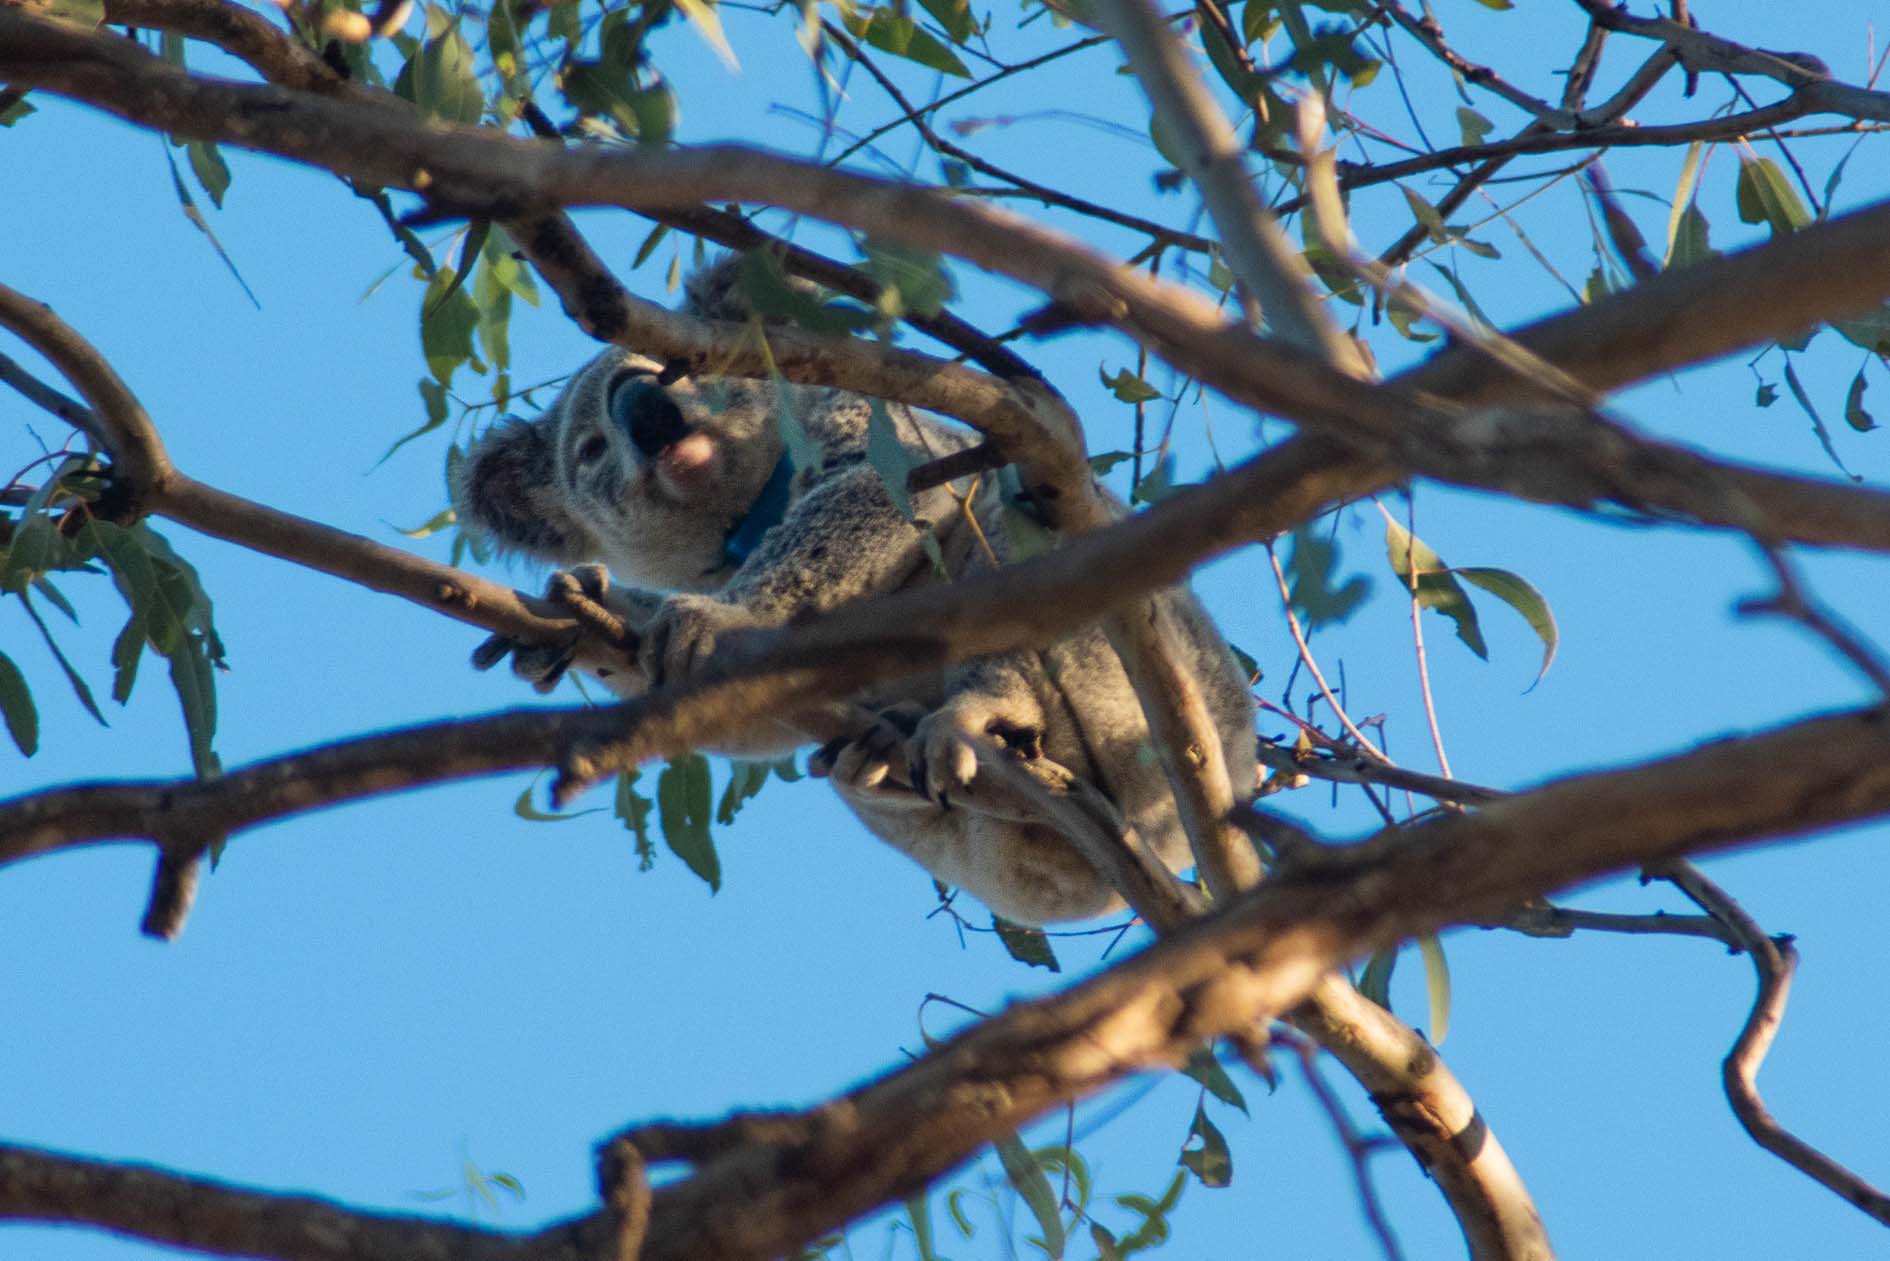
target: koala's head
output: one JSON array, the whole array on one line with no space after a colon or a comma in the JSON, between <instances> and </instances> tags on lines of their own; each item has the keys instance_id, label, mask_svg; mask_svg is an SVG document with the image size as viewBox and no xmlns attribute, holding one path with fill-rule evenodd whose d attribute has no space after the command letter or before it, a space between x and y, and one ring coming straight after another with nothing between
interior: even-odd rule
<instances>
[{"instance_id":1,"label":"koala's head","mask_svg":"<svg viewBox=\"0 0 1890 1261\"><path fill-rule=\"evenodd\" d=\"M580 370L549 409L534 421L506 420L475 442L453 494L463 523L490 536L502 547L561 564L601 561L627 583L669 590L712 591L733 572L724 556L725 539L746 516L773 472L783 448L775 417L775 389L769 383L727 378L659 382L660 364L613 348Z\"/></svg>"}]
</instances>

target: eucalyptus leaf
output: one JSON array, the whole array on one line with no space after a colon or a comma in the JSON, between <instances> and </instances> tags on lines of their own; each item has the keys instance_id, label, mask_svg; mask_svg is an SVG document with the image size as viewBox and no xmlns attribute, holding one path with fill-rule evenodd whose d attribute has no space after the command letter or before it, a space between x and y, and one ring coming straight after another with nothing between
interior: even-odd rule
<instances>
[{"instance_id":1,"label":"eucalyptus leaf","mask_svg":"<svg viewBox=\"0 0 1890 1261\"><path fill-rule=\"evenodd\" d=\"M1053 1257L1060 1257L1065 1249L1065 1236L1058 1199L1038 1161L1024 1146L1017 1135L1013 1134L995 1142L994 1146L1009 1182L1018 1193L1037 1221L1046 1251Z\"/></svg>"},{"instance_id":2,"label":"eucalyptus leaf","mask_svg":"<svg viewBox=\"0 0 1890 1261\"><path fill-rule=\"evenodd\" d=\"M721 880L720 864L710 835L711 801L711 775L707 759L700 754L690 754L682 758L672 759L659 776L656 796L660 826L665 843L714 892L719 891Z\"/></svg>"},{"instance_id":3,"label":"eucalyptus leaf","mask_svg":"<svg viewBox=\"0 0 1890 1261\"><path fill-rule=\"evenodd\" d=\"M1488 660L1488 651L1474 608L1450 569L1432 549L1387 515L1386 546L1392 569L1407 590L1411 590L1415 572L1415 598L1420 607L1440 612L1454 623L1458 637L1480 658Z\"/></svg>"},{"instance_id":4,"label":"eucalyptus leaf","mask_svg":"<svg viewBox=\"0 0 1890 1261\"><path fill-rule=\"evenodd\" d=\"M1455 575L1492 594L1522 615L1543 644L1543 658L1532 688L1547 673L1559 647L1559 632L1550 607L1541 592L1520 576L1505 569L1478 567L1464 567L1453 570Z\"/></svg>"},{"instance_id":5,"label":"eucalyptus leaf","mask_svg":"<svg viewBox=\"0 0 1890 1261\"><path fill-rule=\"evenodd\" d=\"M31 757L37 752L39 728L38 714L25 678L17 666L4 652L0 652L0 715L12 740L24 756Z\"/></svg>"},{"instance_id":6,"label":"eucalyptus leaf","mask_svg":"<svg viewBox=\"0 0 1890 1261\"><path fill-rule=\"evenodd\" d=\"M1429 1007L1429 1040L1434 1045L1442 1045L1447 1037L1451 1002L1451 988L1449 970L1440 941L1433 933L1418 937L1418 943L1424 966Z\"/></svg>"},{"instance_id":7,"label":"eucalyptus leaf","mask_svg":"<svg viewBox=\"0 0 1890 1261\"><path fill-rule=\"evenodd\" d=\"M1011 957L1033 967L1042 967L1054 973L1062 971L1047 938L1041 929L1013 923L994 914L992 918L995 931Z\"/></svg>"}]
</instances>

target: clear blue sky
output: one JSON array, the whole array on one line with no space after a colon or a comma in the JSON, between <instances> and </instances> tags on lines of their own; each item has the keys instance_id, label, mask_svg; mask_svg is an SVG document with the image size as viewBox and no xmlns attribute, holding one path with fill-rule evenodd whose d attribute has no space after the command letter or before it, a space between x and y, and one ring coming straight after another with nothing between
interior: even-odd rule
<instances>
[{"instance_id":1,"label":"clear blue sky","mask_svg":"<svg viewBox=\"0 0 1890 1261\"><path fill-rule=\"evenodd\" d=\"M666 852L646 875L608 815L529 825L510 813L527 776L408 795L275 824L237 839L177 944L137 936L150 858L135 845L57 855L0 871L0 1137L402 1211L459 1182L462 1158L521 1179L529 1196L499 1220L521 1228L590 1204L590 1144L621 1123L815 1102L921 1047L920 1002L931 992L984 1011L1058 983L933 917L926 876L868 838L820 784L773 785L718 839L726 886L714 897ZM255 311L173 204L159 138L38 97L42 112L0 136L11 174L0 279L50 303L103 350L144 399L181 467L211 484L389 542L443 505L437 434L376 462L420 417L416 286L401 274L363 302L363 290L400 259L371 209L325 176L242 154L215 229L263 305ZM1445 1053L1516 1160L1565 1256L1851 1256L1882 1248L1881 1229L1747 1142L1719 1096L1718 1062L1750 1003L1751 966L1706 942L1588 936L1560 943L1468 930L1448 938L1456 998ZM1767 586L1749 548L1730 540L1624 527L1426 486L1416 500L1418 531L1452 564L1507 566L1545 591L1562 625L1561 656L1532 692L1537 646L1519 619L1484 601L1493 661L1475 661L1434 617L1426 627L1441 722L1459 776L1508 787L1864 700L1862 684L1794 629L1735 618L1732 603ZM234 668L221 682L219 751L229 766L361 731L526 703L525 688L465 666L478 634L397 601L160 525L203 573ZM1890 1026L1879 992L1883 828L1709 864L1769 930L1796 932L1805 958L1785 1031L1761 1080L1775 1113L1877 1181L1890 1180L1879 1069ZM1289 1065L1277 1095L1244 1078L1254 1118L1217 1110L1236 1160L1232 1189L1187 1188L1168 1255L1342 1259L1373 1255L1335 1138ZM36 759L0 747L0 794L82 778L184 774L188 765L174 703L154 665L103 733L78 709L19 611L0 608L0 644L30 671L45 727ZM813 85L780 20L728 15L745 71L733 78L680 27L655 45L684 99L680 137L809 145ZM1388 583L1377 512L1365 508L1340 525L1345 567L1376 581L1372 603L1314 645L1330 672L1342 664L1356 714L1389 713L1393 756L1430 770L1404 603ZM1826 474L1830 467L1791 401L1753 409L1754 377L1736 362L1637 389L1620 410L1649 429L1729 455ZM979 152L1124 207L1157 214L1151 148L1061 115L979 132ZM1194 1112L1194 1085L1139 1081L1076 1111L1101 1194L1160 1191ZM1755 3L1697 6L1710 29L1759 44L1817 51L1850 80L1864 77L1866 7L1829 0L1779 9ZM1439 5L1451 36L1552 96L1549 68L1576 37L1574 5L1504 13ZM1218 564L1199 584L1231 635L1261 662L1276 701L1292 657L1262 557ZM1053 108L1121 119L1137 107L1107 54L1087 54L1026 96L1003 89L946 112L944 122ZM1096 451L1126 445L1127 412L1094 382L1134 359L1125 342L1099 336L1026 347L1089 418ZM1505 258L1462 262L1483 308L1510 324L1567 300L1499 223L1479 231ZM1890 475L1883 438L1842 427L1842 394L1863 353L1827 334L1799 362L1847 464L1875 483ZM1456 1227L1408 1157L1393 1152L1373 1166L1409 1257L1456 1256ZM1579 200L1566 183L1518 212L1532 239L1576 285L1594 265ZM1824 556L1807 566L1819 594L1868 632L1890 621L1883 562ZM0 1259L130 1261L169 1252L90 1233L0 1226ZM61 639L102 696L122 605L104 580L64 582L85 620ZM515 381L568 371L590 348L559 314L540 310L514 320ZM1185 476L1207 471L1207 428L1225 458L1253 449L1254 425L1231 406L1187 402L1175 423ZM0 397L0 467L23 466L60 427L13 396ZM1732 214L1733 157L1722 150L1708 167L1702 201L1721 249L1758 238ZM958 269L970 318L998 328L1026 302L1020 290ZM1357 803L1314 788L1281 799L1334 835L1370 825ZM1439 143L1456 131L1447 85L1406 56L1418 108ZM1678 155L1617 154L1616 185L1669 194ZM647 228L623 213L584 217L603 256L625 265ZM1573 899L1586 907L1685 909L1675 895L1622 881ZM1876 146L1847 170L1840 206L1890 192ZM1403 203L1389 190L1354 206L1367 246L1386 242ZM963 1242L935 1208L946 1256L1003 1256L992 1225ZM856 75L842 122L877 125L893 111ZM1407 957L1394 992L1401 1014L1425 1024L1420 968ZM1058 941L1073 971L1098 963L1099 938ZM1660 240L1666 206L1630 197L1644 232ZM659 294L668 245L632 281ZM883 1255L885 1226L856 1233L858 1256ZM936 1035L963 1018L934 1004L922 1027ZM1800 150L1820 183L1837 151ZM885 151L904 164L913 142L895 135ZM1502 131L1515 113L1479 97ZM1127 238L1075 225L1112 249Z\"/></svg>"}]
</instances>

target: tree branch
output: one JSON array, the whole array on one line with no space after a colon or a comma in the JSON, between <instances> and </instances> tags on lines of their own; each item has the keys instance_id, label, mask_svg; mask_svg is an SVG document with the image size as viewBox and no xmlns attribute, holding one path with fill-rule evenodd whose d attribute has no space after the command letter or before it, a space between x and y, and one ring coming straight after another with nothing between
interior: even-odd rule
<instances>
[{"instance_id":1,"label":"tree branch","mask_svg":"<svg viewBox=\"0 0 1890 1261\"><path fill-rule=\"evenodd\" d=\"M1880 709L1820 717L1623 770L1572 777L1465 815L1387 831L1356 846L1293 867L1145 951L1059 995L1022 1003L952 1039L922 1059L814 1110L742 1125L739 1143L686 1144L687 1127L664 1126L661 1153L698 1152L694 1175L655 1190L642 1261L772 1257L922 1187L997 1136L1143 1067L1176 1063L1200 1040L1240 1032L1299 1003L1331 968L1365 952L1456 923L1484 923L1525 900L1615 871L1688 854L1794 836L1890 812L1890 730ZM339 1210L324 1202L288 1199L140 1169L142 1195L124 1193L126 1167L0 1148L0 1217L85 1222L197 1249L316 1261L518 1258L518 1237ZM603 1212L560 1223L532 1238L533 1257L595 1257L614 1240L614 1218ZM1484 1134L1471 1116L1453 1131L1452 1141L1474 1149Z\"/></svg>"}]
</instances>

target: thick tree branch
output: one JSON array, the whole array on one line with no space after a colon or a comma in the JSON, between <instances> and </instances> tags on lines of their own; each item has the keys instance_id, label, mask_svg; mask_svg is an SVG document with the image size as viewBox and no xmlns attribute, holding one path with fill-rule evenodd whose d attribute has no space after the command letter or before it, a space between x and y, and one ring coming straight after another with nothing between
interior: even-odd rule
<instances>
[{"instance_id":1,"label":"thick tree branch","mask_svg":"<svg viewBox=\"0 0 1890 1261\"><path fill-rule=\"evenodd\" d=\"M1616 871L1693 853L1787 837L1890 813L1890 729L1881 710L1818 718L1623 770L1573 777L1460 816L1396 830L1292 869L1110 970L1059 995L1022 1004L960 1035L922 1059L810 1112L713 1127L736 1141L689 1143L684 1126L624 1133L646 1156L695 1151L695 1175L655 1191L642 1261L771 1257L928 1184L996 1136L1142 1067L1174 1063L1202 1039L1236 1033L1299 1003L1331 968L1367 951L1456 923L1486 923L1522 901ZM122 1194L124 1168L12 1148L0 1158L0 1217L84 1222L202 1250L320 1261L410 1261L416 1257L594 1257L612 1242L613 1220L606 1212L555 1225L522 1254L516 1237L362 1214L145 1171L149 1194ZM1453 1140L1474 1147L1482 1134L1473 1117L1458 1124Z\"/></svg>"},{"instance_id":2,"label":"thick tree branch","mask_svg":"<svg viewBox=\"0 0 1890 1261\"><path fill-rule=\"evenodd\" d=\"M271 150L400 187L425 182L432 191L500 206L545 198L570 204L687 205L727 196L768 201L959 254L989 268L1044 287L1067 304L1137 334L1177 366L1240 401L1314 426L1423 475L1579 507L1609 502L1796 541L1882 547L1889 543L1877 494L1722 466L1576 417L1504 427L1487 415L1453 413L1406 391L1419 389L1492 404L1530 396L1531 384L1505 378L1471 351L1449 351L1380 392L1225 323L1208 301L1124 269L1052 232L984 207L958 203L927 192L735 148L656 152L567 152L463 129L416 129L381 110L190 78L123 42L76 34L0 8L0 75L86 99L149 126ZM1870 306L1890 292L1890 206L1878 206L1811 228L1765 246L1662 276L1623 295L1522 331L1519 342L1602 391ZM1707 306L1723 314L1711 322L1689 317Z\"/></svg>"}]
</instances>

